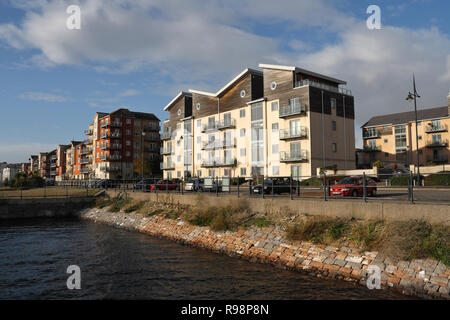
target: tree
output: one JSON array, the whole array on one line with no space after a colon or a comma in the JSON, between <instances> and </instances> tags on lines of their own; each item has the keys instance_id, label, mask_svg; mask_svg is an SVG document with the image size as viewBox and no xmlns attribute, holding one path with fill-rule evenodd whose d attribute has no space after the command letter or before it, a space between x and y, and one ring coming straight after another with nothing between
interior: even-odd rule
<instances>
[{"instance_id":1,"label":"tree","mask_svg":"<svg viewBox=\"0 0 450 320\"><path fill-rule=\"evenodd\" d=\"M384 167L383 161L382 163L380 160L377 160L373 163L373 167L382 168Z\"/></svg>"}]
</instances>

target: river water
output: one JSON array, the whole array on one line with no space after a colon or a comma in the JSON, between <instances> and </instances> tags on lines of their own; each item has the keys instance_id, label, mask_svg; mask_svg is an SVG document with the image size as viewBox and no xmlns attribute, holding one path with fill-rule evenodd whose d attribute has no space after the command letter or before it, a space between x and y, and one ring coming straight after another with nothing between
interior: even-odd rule
<instances>
[{"instance_id":1,"label":"river water","mask_svg":"<svg viewBox=\"0 0 450 320\"><path fill-rule=\"evenodd\" d=\"M244 260L220 255L196 248L188 247L166 240L159 239L135 232L131 232L92 222L68 219L70 220L31 220L0 222L0 299L402 299L406 297L383 290L369 290L363 287L342 281L324 280L295 272L279 269L268 265L252 263ZM78 265L81 270L81 290L68 290L66 284L69 275L65 271L69 265Z\"/></svg>"}]
</instances>

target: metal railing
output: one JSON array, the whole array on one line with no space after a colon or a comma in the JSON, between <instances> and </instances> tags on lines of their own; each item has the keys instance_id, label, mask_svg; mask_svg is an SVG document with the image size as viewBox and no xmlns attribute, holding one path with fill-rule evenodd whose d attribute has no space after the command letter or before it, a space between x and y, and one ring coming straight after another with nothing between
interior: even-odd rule
<instances>
[{"instance_id":1,"label":"metal railing","mask_svg":"<svg viewBox=\"0 0 450 320\"><path fill-rule=\"evenodd\" d=\"M430 133L443 132L448 131L448 128L447 124L441 124L439 125L427 125L426 129L426 133Z\"/></svg>"},{"instance_id":2,"label":"metal railing","mask_svg":"<svg viewBox=\"0 0 450 320\"><path fill-rule=\"evenodd\" d=\"M162 141L163 140L170 140L172 136L172 132L170 130L169 132L165 132L161 133L160 137Z\"/></svg>"},{"instance_id":3,"label":"metal railing","mask_svg":"<svg viewBox=\"0 0 450 320\"><path fill-rule=\"evenodd\" d=\"M307 109L306 105L302 105L300 102L300 104L296 104L284 106L280 106L279 111L279 117L281 118L296 115L306 115Z\"/></svg>"},{"instance_id":4,"label":"metal railing","mask_svg":"<svg viewBox=\"0 0 450 320\"><path fill-rule=\"evenodd\" d=\"M448 140L444 139L446 140L428 140L426 146L429 147L448 147L449 144Z\"/></svg>"},{"instance_id":5,"label":"metal railing","mask_svg":"<svg viewBox=\"0 0 450 320\"><path fill-rule=\"evenodd\" d=\"M235 128L236 124L236 123L235 119L230 119L228 120L222 120L217 123L216 126L218 130L226 129L231 128Z\"/></svg>"},{"instance_id":6,"label":"metal railing","mask_svg":"<svg viewBox=\"0 0 450 320\"><path fill-rule=\"evenodd\" d=\"M295 88L309 85L314 87L328 91L334 92L347 95L352 96L352 94L351 90L344 88L331 86L326 84L314 81L307 79L299 81L298 80L295 84Z\"/></svg>"},{"instance_id":7,"label":"metal railing","mask_svg":"<svg viewBox=\"0 0 450 320\"><path fill-rule=\"evenodd\" d=\"M300 138L307 138L308 136L308 132L306 128L304 127L299 127L301 128L280 130L279 134L279 138L280 140L284 140Z\"/></svg>"},{"instance_id":8,"label":"metal railing","mask_svg":"<svg viewBox=\"0 0 450 320\"><path fill-rule=\"evenodd\" d=\"M370 130L366 131L363 131L363 138L365 139L380 138L381 136L381 132L379 130L373 131L369 131Z\"/></svg>"},{"instance_id":9,"label":"metal railing","mask_svg":"<svg viewBox=\"0 0 450 320\"><path fill-rule=\"evenodd\" d=\"M307 151L303 150L299 152L281 152L280 155L280 162L303 162L308 161L308 155Z\"/></svg>"}]
</instances>

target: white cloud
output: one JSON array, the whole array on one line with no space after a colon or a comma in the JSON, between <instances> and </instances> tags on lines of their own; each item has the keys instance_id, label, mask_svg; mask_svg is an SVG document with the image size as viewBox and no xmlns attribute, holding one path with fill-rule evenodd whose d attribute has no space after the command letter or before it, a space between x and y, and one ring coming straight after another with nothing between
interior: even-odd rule
<instances>
[{"instance_id":1,"label":"white cloud","mask_svg":"<svg viewBox=\"0 0 450 320\"><path fill-rule=\"evenodd\" d=\"M129 89L119 93L118 96L123 97L127 97L140 95L141 93L140 91L133 89Z\"/></svg>"},{"instance_id":2,"label":"white cloud","mask_svg":"<svg viewBox=\"0 0 450 320\"><path fill-rule=\"evenodd\" d=\"M54 103L57 102L63 102L67 101L67 98L63 96L48 93L40 92L26 92L18 96L22 99L27 100L38 101L42 101Z\"/></svg>"}]
</instances>

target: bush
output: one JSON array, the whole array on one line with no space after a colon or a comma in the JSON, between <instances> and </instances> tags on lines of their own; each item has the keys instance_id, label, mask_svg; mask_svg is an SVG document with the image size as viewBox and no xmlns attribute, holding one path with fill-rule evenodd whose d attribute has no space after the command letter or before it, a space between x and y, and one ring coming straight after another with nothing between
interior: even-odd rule
<instances>
[{"instance_id":1,"label":"bush","mask_svg":"<svg viewBox=\"0 0 450 320\"><path fill-rule=\"evenodd\" d=\"M240 185L245 183L246 182L245 178L241 177L237 178L238 177L235 177L231 179L231 184L234 185L238 185L238 184Z\"/></svg>"},{"instance_id":2,"label":"bush","mask_svg":"<svg viewBox=\"0 0 450 320\"><path fill-rule=\"evenodd\" d=\"M265 218L255 218L246 222L241 226L245 229L251 228L249 227L254 226L255 226L259 228L262 228L270 226L272 224L271 221L270 221Z\"/></svg>"},{"instance_id":3,"label":"bush","mask_svg":"<svg viewBox=\"0 0 450 320\"><path fill-rule=\"evenodd\" d=\"M129 213L133 212L138 211L144 206L145 202L146 201L137 201L139 202L134 202L130 204L131 205L125 207L124 210L125 213Z\"/></svg>"},{"instance_id":4,"label":"bush","mask_svg":"<svg viewBox=\"0 0 450 320\"><path fill-rule=\"evenodd\" d=\"M366 249L370 249L377 241L381 239L382 231L383 233L384 221L370 221L370 222L355 226L351 232L349 236L350 240L354 241L358 244L363 246Z\"/></svg>"},{"instance_id":5,"label":"bush","mask_svg":"<svg viewBox=\"0 0 450 320\"><path fill-rule=\"evenodd\" d=\"M390 179L390 182L392 186L408 186L410 178L410 176L408 175L397 175L399 176L395 176ZM416 183L417 186L418 184L418 182L417 175L414 175L413 178ZM425 178L422 175L421 174L421 179Z\"/></svg>"},{"instance_id":6,"label":"bush","mask_svg":"<svg viewBox=\"0 0 450 320\"><path fill-rule=\"evenodd\" d=\"M95 207L99 208L101 209L106 207L110 205L111 204L111 200L109 196L106 195L105 197L100 197L95 200Z\"/></svg>"},{"instance_id":7,"label":"bush","mask_svg":"<svg viewBox=\"0 0 450 320\"><path fill-rule=\"evenodd\" d=\"M110 212L119 212L120 210L131 202L130 198L126 195L122 194L119 194L119 195L112 199L111 202L109 209Z\"/></svg>"},{"instance_id":8,"label":"bush","mask_svg":"<svg viewBox=\"0 0 450 320\"><path fill-rule=\"evenodd\" d=\"M425 185L428 186L450 186L450 172L446 172L446 173L437 174L433 174L426 177L425 178Z\"/></svg>"}]
</instances>

